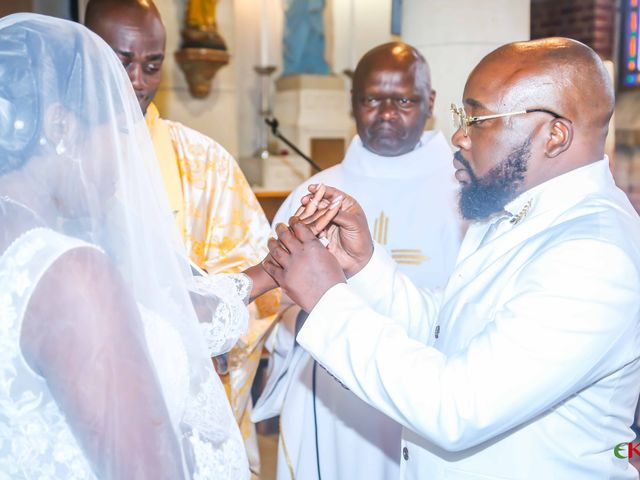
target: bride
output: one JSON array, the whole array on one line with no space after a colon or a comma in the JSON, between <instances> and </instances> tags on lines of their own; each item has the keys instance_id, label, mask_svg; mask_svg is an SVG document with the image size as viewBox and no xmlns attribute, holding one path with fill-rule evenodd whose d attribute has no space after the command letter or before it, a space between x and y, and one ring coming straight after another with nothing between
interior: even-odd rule
<instances>
[{"instance_id":1,"label":"bride","mask_svg":"<svg viewBox=\"0 0 640 480\"><path fill-rule=\"evenodd\" d=\"M109 47L79 24L31 14L18 14L0 19L0 284L0 479L241 479L250 477L243 443L210 357L228 351L247 325L246 301L275 286L260 265L242 274L193 280L164 197L145 125L125 71Z\"/></svg>"}]
</instances>

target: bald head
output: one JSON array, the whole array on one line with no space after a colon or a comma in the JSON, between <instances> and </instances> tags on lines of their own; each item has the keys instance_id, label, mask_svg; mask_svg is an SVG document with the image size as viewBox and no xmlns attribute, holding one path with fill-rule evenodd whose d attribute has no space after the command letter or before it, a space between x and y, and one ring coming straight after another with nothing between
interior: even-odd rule
<instances>
[{"instance_id":1,"label":"bald head","mask_svg":"<svg viewBox=\"0 0 640 480\"><path fill-rule=\"evenodd\" d=\"M159 86L161 78L161 67L163 62L166 39L166 33L158 10L152 0L89 0L85 15L85 25L105 40L117 54L126 69L143 112L146 113L147 107L153 99Z\"/></svg>"},{"instance_id":2,"label":"bald head","mask_svg":"<svg viewBox=\"0 0 640 480\"><path fill-rule=\"evenodd\" d=\"M429 67L425 59L419 51L410 45L400 42L392 42L380 45L370 50L361 58L356 67L353 77L353 85L354 91L362 87L362 83L376 70L387 68L402 70L413 73L417 85L423 89L430 89L431 81Z\"/></svg>"},{"instance_id":3,"label":"bald head","mask_svg":"<svg viewBox=\"0 0 640 480\"><path fill-rule=\"evenodd\" d=\"M614 89L610 78L602 61L592 49L577 41L565 38L547 38L533 41L511 43L499 48L488 55L479 63L470 76L468 82L472 82L477 76L492 70L492 84L486 87L502 92L502 105L507 108L529 108L535 106L548 108L571 120L576 128L582 130L600 131L603 141L614 107Z\"/></svg>"},{"instance_id":4,"label":"bald head","mask_svg":"<svg viewBox=\"0 0 640 480\"><path fill-rule=\"evenodd\" d=\"M85 24L89 29L94 30L94 27L98 27L106 19L120 10L125 11L130 14L137 15L142 15L151 14L160 20L160 14L156 6L152 0L90 0L87 5L85 13Z\"/></svg>"},{"instance_id":5,"label":"bald head","mask_svg":"<svg viewBox=\"0 0 640 480\"><path fill-rule=\"evenodd\" d=\"M424 58L415 48L400 42L394 42L377 46L365 54L357 65L353 78L352 105L358 133L365 147L374 153L385 156L398 156L413 150L419 141L427 120L431 116L435 94L430 87L430 77L428 65Z\"/></svg>"}]
</instances>

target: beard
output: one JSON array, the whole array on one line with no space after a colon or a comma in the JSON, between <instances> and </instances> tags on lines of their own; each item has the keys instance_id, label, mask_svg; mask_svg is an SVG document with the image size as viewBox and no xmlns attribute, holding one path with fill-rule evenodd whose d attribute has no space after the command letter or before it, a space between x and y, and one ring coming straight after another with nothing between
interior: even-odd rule
<instances>
[{"instance_id":1,"label":"beard","mask_svg":"<svg viewBox=\"0 0 640 480\"><path fill-rule=\"evenodd\" d=\"M463 218L470 220L483 220L498 212L503 212L505 205L518 195L520 186L524 180L531 152L531 140L527 139L521 146L514 149L508 156L481 178L477 177L469 164L462 156L459 151L455 153L455 158L464 165L471 179L469 183L462 186L459 199L459 207Z\"/></svg>"}]
</instances>

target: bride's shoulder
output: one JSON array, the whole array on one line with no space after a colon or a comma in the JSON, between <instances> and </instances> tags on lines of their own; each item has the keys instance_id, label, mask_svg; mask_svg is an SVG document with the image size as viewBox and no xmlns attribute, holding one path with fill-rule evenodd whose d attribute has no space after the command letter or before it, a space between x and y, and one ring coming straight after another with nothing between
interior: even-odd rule
<instances>
[{"instance_id":1,"label":"bride's shoulder","mask_svg":"<svg viewBox=\"0 0 640 480\"><path fill-rule=\"evenodd\" d=\"M36 257L40 257L37 261L44 266L48 266L49 261L42 264L43 256L51 258L51 262L66 252L79 247L90 247L99 251L99 247L94 246L76 238L65 235L46 227L36 226L27 229L16 235L6 235L4 248L0 252L0 258L6 263L16 263L20 266L24 266Z\"/></svg>"},{"instance_id":2,"label":"bride's shoulder","mask_svg":"<svg viewBox=\"0 0 640 480\"><path fill-rule=\"evenodd\" d=\"M20 337L21 351L26 362L35 373L47 378L65 373L63 369L54 369L61 349L87 352L100 351L110 344L118 344L126 336L137 339L143 339L143 330L135 304L123 278L108 256L90 244L73 242L78 248L67 249L52 262L37 283L24 314Z\"/></svg>"}]
</instances>

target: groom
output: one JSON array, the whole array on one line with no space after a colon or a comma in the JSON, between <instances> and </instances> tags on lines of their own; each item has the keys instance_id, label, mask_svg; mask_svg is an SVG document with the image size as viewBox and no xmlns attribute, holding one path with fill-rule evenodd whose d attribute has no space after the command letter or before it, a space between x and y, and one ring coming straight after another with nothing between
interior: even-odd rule
<instances>
[{"instance_id":1,"label":"groom","mask_svg":"<svg viewBox=\"0 0 640 480\"><path fill-rule=\"evenodd\" d=\"M373 245L361 207L347 196L328 230L330 254L312 234L325 226L322 216L310 229L294 218L290 228L277 226L279 241L272 240L266 269L295 301L311 314L296 339L350 390L403 425L401 472L402 478L476 478L638 478L638 473L615 447L633 440L631 425L640 387L640 221L625 195L614 184L603 148L614 103L613 87L601 60L589 47L569 39L553 38L508 44L487 55L471 73L464 88L463 108L453 107L458 129L451 140L459 149L455 156L456 176L461 185L460 209L473 222L463 242L457 264L444 292L420 290L404 277L380 247ZM324 197L330 201L344 194L328 188Z\"/></svg>"}]
</instances>

